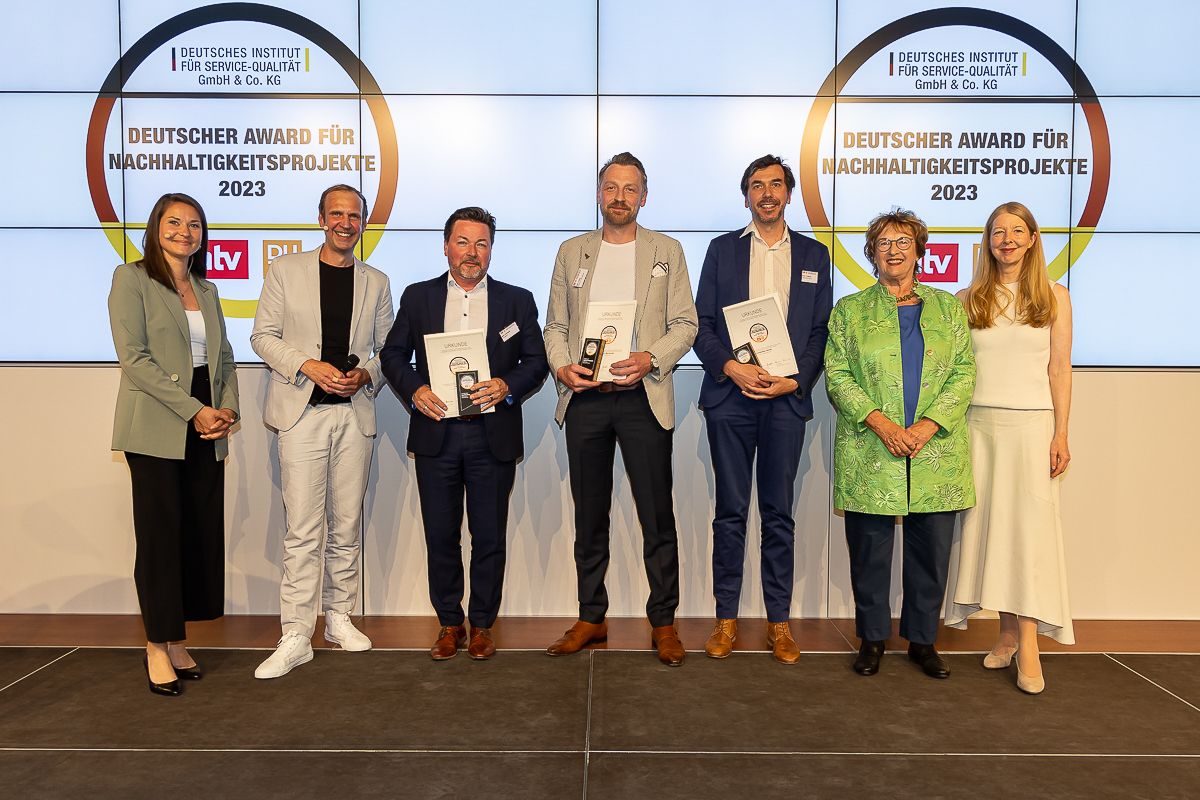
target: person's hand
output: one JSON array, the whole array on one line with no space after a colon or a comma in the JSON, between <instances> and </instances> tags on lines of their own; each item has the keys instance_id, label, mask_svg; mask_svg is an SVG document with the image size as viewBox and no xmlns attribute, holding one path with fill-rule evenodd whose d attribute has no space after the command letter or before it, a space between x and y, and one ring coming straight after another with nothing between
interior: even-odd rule
<instances>
[{"instance_id":1,"label":"person's hand","mask_svg":"<svg viewBox=\"0 0 1200 800\"><path fill-rule=\"evenodd\" d=\"M329 363L310 359L301 366L301 372L308 377L322 390L329 394L340 394L345 383L346 375Z\"/></svg>"},{"instance_id":2,"label":"person's hand","mask_svg":"<svg viewBox=\"0 0 1200 800\"><path fill-rule=\"evenodd\" d=\"M896 457L906 457L912 455L916 442L914 436L906 429L892 422L877 409L870 413L864 422L880 439L891 454Z\"/></svg>"},{"instance_id":3,"label":"person's hand","mask_svg":"<svg viewBox=\"0 0 1200 800\"><path fill-rule=\"evenodd\" d=\"M1065 471L1071 459L1067 442L1067 438L1065 435L1059 436L1057 435L1052 439L1050 451L1051 478L1057 477Z\"/></svg>"},{"instance_id":4,"label":"person's hand","mask_svg":"<svg viewBox=\"0 0 1200 800\"><path fill-rule=\"evenodd\" d=\"M629 358L612 364L609 371L614 375L613 383L623 386L631 386L636 384L652 371L653 367L650 354L646 352L632 352Z\"/></svg>"},{"instance_id":5,"label":"person's hand","mask_svg":"<svg viewBox=\"0 0 1200 800\"><path fill-rule=\"evenodd\" d=\"M770 399L790 393L794 393L799 387L798 383L793 379L786 377L775 376L764 373L760 378L766 384L765 388L751 391L744 390L743 394L752 399L761 400Z\"/></svg>"},{"instance_id":6,"label":"person's hand","mask_svg":"<svg viewBox=\"0 0 1200 800\"><path fill-rule=\"evenodd\" d=\"M568 364L557 370L557 379L573 391L577 393L593 388L599 387L601 383L590 379L586 376L590 375L591 371L579 364Z\"/></svg>"},{"instance_id":7,"label":"person's hand","mask_svg":"<svg viewBox=\"0 0 1200 800\"><path fill-rule=\"evenodd\" d=\"M423 385L416 390L413 395L413 403L417 411L436 421L442 420L447 409L446 405L431 389L428 385Z\"/></svg>"},{"instance_id":8,"label":"person's hand","mask_svg":"<svg viewBox=\"0 0 1200 800\"><path fill-rule=\"evenodd\" d=\"M935 422L927 418L921 418L906 430L914 438L915 443L911 453L912 456L916 456L928 441L940 430L940 426Z\"/></svg>"},{"instance_id":9,"label":"person's hand","mask_svg":"<svg viewBox=\"0 0 1200 800\"><path fill-rule=\"evenodd\" d=\"M227 409L219 411L209 406L205 406L193 416L192 421L194 429L201 434L201 438L208 440L213 440L225 437L234 421L233 412Z\"/></svg>"},{"instance_id":10,"label":"person's hand","mask_svg":"<svg viewBox=\"0 0 1200 800\"><path fill-rule=\"evenodd\" d=\"M360 368L356 368L346 372L343 378L336 382L337 387L330 393L344 397L351 397L355 394L364 386L371 382L371 375L365 370Z\"/></svg>"},{"instance_id":11,"label":"person's hand","mask_svg":"<svg viewBox=\"0 0 1200 800\"><path fill-rule=\"evenodd\" d=\"M767 375L766 371L753 364L742 364L732 359L725 363L722 370L738 387L744 393L763 390L768 385L760 378Z\"/></svg>"},{"instance_id":12,"label":"person's hand","mask_svg":"<svg viewBox=\"0 0 1200 800\"><path fill-rule=\"evenodd\" d=\"M481 410L486 410L504 401L509 392L509 387L503 379L493 377L493 379L476 384L471 395L472 402L481 406Z\"/></svg>"}]
</instances>

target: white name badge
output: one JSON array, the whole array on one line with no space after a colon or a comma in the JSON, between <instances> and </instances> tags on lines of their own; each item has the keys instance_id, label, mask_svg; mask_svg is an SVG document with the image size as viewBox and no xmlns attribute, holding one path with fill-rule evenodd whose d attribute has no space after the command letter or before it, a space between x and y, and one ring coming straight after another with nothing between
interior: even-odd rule
<instances>
[{"instance_id":1,"label":"white name badge","mask_svg":"<svg viewBox=\"0 0 1200 800\"><path fill-rule=\"evenodd\" d=\"M802 270L801 279L803 283L818 283L818 273L814 271Z\"/></svg>"},{"instance_id":2,"label":"white name badge","mask_svg":"<svg viewBox=\"0 0 1200 800\"><path fill-rule=\"evenodd\" d=\"M501 339L506 342L519 332L519 329L515 321L500 332Z\"/></svg>"},{"instance_id":3,"label":"white name badge","mask_svg":"<svg viewBox=\"0 0 1200 800\"><path fill-rule=\"evenodd\" d=\"M574 288L582 288L584 284L589 271L587 268L580 268L577 273L572 284Z\"/></svg>"}]
</instances>

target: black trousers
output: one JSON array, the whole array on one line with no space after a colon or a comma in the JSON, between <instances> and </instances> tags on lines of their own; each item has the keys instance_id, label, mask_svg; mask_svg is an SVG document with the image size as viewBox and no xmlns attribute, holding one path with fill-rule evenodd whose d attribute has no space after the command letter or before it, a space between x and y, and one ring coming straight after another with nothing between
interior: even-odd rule
<instances>
[{"instance_id":1,"label":"black trousers","mask_svg":"<svg viewBox=\"0 0 1200 800\"><path fill-rule=\"evenodd\" d=\"M189 422L184 460L178 460L127 452L126 456L131 475L136 552L134 578L148 642L182 641L186 638L185 622L220 618L224 613L225 565L224 507L224 462L215 460L214 442L203 440ZM207 368L197 368L193 374L192 395L206 405L211 405L211 389Z\"/></svg>"},{"instance_id":2,"label":"black trousers","mask_svg":"<svg viewBox=\"0 0 1200 800\"><path fill-rule=\"evenodd\" d=\"M928 513L910 513L903 517L903 555L902 572L903 596L899 635L916 644L931 644L936 641L946 586L956 511ZM852 586L855 604L856 636L877 642L891 636L890 588L895 522L895 516L844 511L845 531L849 551Z\"/></svg>"},{"instance_id":3,"label":"black trousers","mask_svg":"<svg viewBox=\"0 0 1200 800\"><path fill-rule=\"evenodd\" d=\"M490 449L484 420L462 421L451 419L443 423L446 427L442 448L437 456L415 456L417 481L427 548L430 599L442 626L463 624L464 575L461 542L465 492L468 528L471 538L470 571L471 593L467 616L473 627L492 628L501 604L506 552L506 537L509 502L515 478L516 461L497 460Z\"/></svg>"},{"instance_id":4,"label":"black trousers","mask_svg":"<svg viewBox=\"0 0 1200 800\"><path fill-rule=\"evenodd\" d=\"M643 556L650 592L645 611L653 627L672 625L679 598L678 540L672 504L672 430L663 429L654 416L643 387L632 390L604 393L592 389L572 397L565 414L565 429L571 489L575 507L575 553L581 621L597 624L605 619L609 603L604 581L610 558L610 516L612 500L615 447L619 443L643 536Z\"/></svg>"}]
</instances>

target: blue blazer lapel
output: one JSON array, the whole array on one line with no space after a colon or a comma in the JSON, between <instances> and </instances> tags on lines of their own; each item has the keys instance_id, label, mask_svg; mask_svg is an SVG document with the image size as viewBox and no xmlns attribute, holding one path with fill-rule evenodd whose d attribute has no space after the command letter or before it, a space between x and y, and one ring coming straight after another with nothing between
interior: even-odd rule
<instances>
[{"instance_id":1,"label":"blue blazer lapel","mask_svg":"<svg viewBox=\"0 0 1200 800\"><path fill-rule=\"evenodd\" d=\"M485 339L490 363L495 361L495 352L501 343L500 332L512 320L508 320L507 301L504 290L499 283L489 279L487 288L488 296L488 320Z\"/></svg>"},{"instance_id":2,"label":"blue blazer lapel","mask_svg":"<svg viewBox=\"0 0 1200 800\"><path fill-rule=\"evenodd\" d=\"M788 314L786 324L790 332L795 329L793 322L798 312L799 300L802 289L802 271L795 262L796 244L799 240L799 234L789 228L789 235L792 245L789 256L792 260L791 267Z\"/></svg>"},{"instance_id":3,"label":"blue blazer lapel","mask_svg":"<svg viewBox=\"0 0 1200 800\"><path fill-rule=\"evenodd\" d=\"M438 278L428 283L428 312L430 316L428 333L445 333L445 316L447 300L447 282L449 278L448 270Z\"/></svg>"},{"instance_id":4,"label":"blue blazer lapel","mask_svg":"<svg viewBox=\"0 0 1200 800\"><path fill-rule=\"evenodd\" d=\"M751 242L753 234L741 236L735 240L735 270L737 295L732 302L725 305L732 305L750 300L749 275L751 251Z\"/></svg>"}]
</instances>

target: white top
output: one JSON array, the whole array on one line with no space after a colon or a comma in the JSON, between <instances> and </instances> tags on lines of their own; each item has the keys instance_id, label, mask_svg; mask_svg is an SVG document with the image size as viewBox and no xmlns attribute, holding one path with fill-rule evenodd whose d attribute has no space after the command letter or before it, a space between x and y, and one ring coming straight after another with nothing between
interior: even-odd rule
<instances>
[{"instance_id":1,"label":"white top","mask_svg":"<svg viewBox=\"0 0 1200 800\"><path fill-rule=\"evenodd\" d=\"M603 240L597 257L596 272L592 279L588 301L605 302L618 302L635 300L635 241L622 244L613 244ZM631 352L636 351L636 331L631 344Z\"/></svg>"},{"instance_id":2,"label":"white top","mask_svg":"<svg viewBox=\"0 0 1200 800\"><path fill-rule=\"evenodd\" d=\"M204 365L208 364L206 338L206 328L202 311L185 309L189 330L189 335L193 367Z\"/></svg>"},{"instance_id":3,"label":"white top","mask_svg":"<svg viewBox=\"0 0 1200 800\"><path fill-rule=\"evenodd\" d=\"M444 320L444 332L452 332L476 329L487 329L488 319L487 275L469 292L459 286L452 274L448 274L447 299Z\"/></svg>"},{"instance_id":4,"label":"white top","mask_svg":"<svg viewBox=\"0 0 1200 800\"><path fill-rule=\"evenodd\" d=\"M751 235L751 245L749 275L749 292L751 298L757 298L776 292L779 297L783 316L786 322L790 297L791 275L791 254L790 231L785 227L783 237L773 245L768 246L758 230L756 224L752 221L740 236Z\"/></svg>"},{"instance_id":5,"label":"white top","mask_svg":"<svg viewBox=\"0 0 1200 800\"><path fill-rule=\"evenodd\" d=\"M1050 326L1039 328L1014 322L1005 310L997 317L992 328L971 330L972 346L977 364L977 375L972 404L978 406L1022 410L1047 410L1053 408L1048 373L1050 354ZM1018 284L1005 284L1015 299Z\"/></svg>"}]
</instances>

